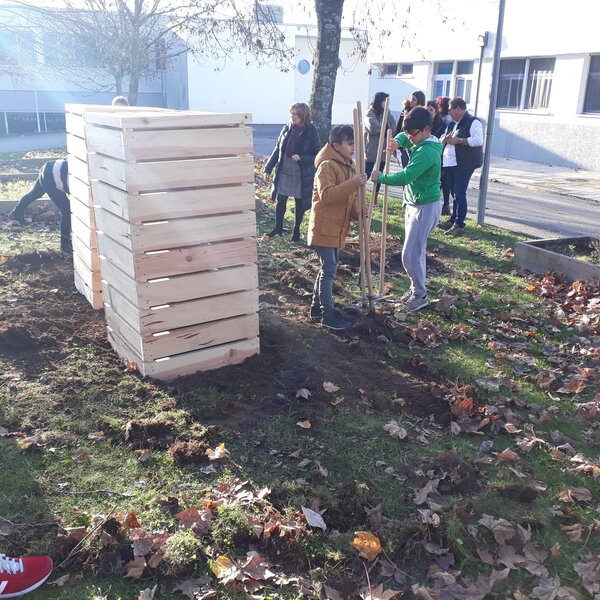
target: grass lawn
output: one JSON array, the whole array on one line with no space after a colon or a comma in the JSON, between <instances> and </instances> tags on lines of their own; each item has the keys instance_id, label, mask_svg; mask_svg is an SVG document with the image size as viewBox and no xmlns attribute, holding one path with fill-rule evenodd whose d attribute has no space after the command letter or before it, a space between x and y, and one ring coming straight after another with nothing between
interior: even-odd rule
<instances>
[{"instance_id":1,"label":"grass lawn","mask_svg":"<svg viewBox=\"0 0 600 600\"><path fill-rule=\"evenodd\" d=\"M43 552L66 564L51 577L59 586L45 586L30 598L90 599L143 598L394 598L392 589L404 598L587 598L600 591L598 445L600 346L599 290L517 272L511 253L518 236L496 229L469 225L466 237L449 239L437 230L430 238L428 260L432 306L411 316L384 302L375 315L358 318L349 334L331 335L306 318L316 261L310 248L290 244L291 234L272 240L259 238L261 354L240 365L164 383L144 379L120 362L105 339L103 313L91 309L73 287L71 261L58 253L58 226L42 228L35 222L25 229L0 229L0 450L2 458L0 505L0 550L10 555ZM387 292L398 298L409 285L401 270L402 209L395 199L390 206ZM342 255L336 300L344 307L358 296L355 240ZM257 217L261 234L272 229L273 213L266 189L258 188ZM312 526L311 512L320 513L327 529ZM373 234L373 271L378 270L377 234ZM374 231L380 230L380 214L374 215Z\"/></svg>"}]
</instances>

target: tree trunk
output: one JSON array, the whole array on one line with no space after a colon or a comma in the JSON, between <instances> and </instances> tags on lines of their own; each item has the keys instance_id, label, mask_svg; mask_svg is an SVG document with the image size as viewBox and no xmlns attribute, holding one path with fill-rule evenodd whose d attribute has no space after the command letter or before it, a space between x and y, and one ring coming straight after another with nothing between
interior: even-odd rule
<instances>
[{"instance_id":1,"label":"tree trunk","mask_svg":"<svg viewBox=\"0 0 600 600\"><path fill-rule=\"evenodd\" d=\"M313 120L323 143L327 142L331 127L332 109L338 65L341 31L341 24L344 0L315 0L315 6L317 15L318 29L317 45L311 94L309 101Z\"/></svg>"},{"instance_id":2,"label":"tree trunk","mask_svg":"<svg viewBox=\"0 0 600 600\"><path fill-rule=\"evenodd\" d=\"M127 99L130 106L137 106L138 100L139 83L140 77L139 73L133 73L133 71L130 75L129 82L128 95Z\"/></svg>"}]
</instances>

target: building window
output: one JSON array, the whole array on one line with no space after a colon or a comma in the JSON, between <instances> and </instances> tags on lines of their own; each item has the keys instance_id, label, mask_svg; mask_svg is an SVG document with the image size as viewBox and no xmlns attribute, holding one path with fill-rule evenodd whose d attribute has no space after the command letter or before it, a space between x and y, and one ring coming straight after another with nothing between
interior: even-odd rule
<instances>
[{"instance_id":1,"label":"building window","mask_svg":"<svg viewBox=\"0 0 600 600\"><path fill-rule=\"evenodd\" d=\"M530 59L507 59L501 60L497 103L498 108L506 108L520 110L532 109L537 110L548 109L555 63L555 58L534 58Z\"/></svg>"},{"instance_id":2,"label":"building window","mask_svg":"<svg viewBox=\"0 0 600 600\"><path fill-rule=\"evenodd\" d=\"M256 20L260 23L275 23L279 24L283 23L283 5L268 4L256 3L255 5L255 12Z\"/></svg>"},{"instance_id":3,"label":"building window","mask_svg":"<svg viewBox=\"0 0 600 600\"><path fill-rule=\"evenodd\" d=\"M0 64L5 65L32 65L36 64L35 43L33 32L23 30L21 31L12 31L0 30Z\"/></svg>"},{"instance_id":4,"label":"building window","mask_svg":"<svg viewBox=\"0 0 600 600\"><path fill-rule=\"evenodd\" d=\"M381 77L397 77L408 76L413 74L413 63L391 63L389 64L384 64L380 69Z\"/></svg>"},{"instance_id":5,"label":"building window","mask_svg":"<svg viewBox=\"0 0 600 600\"><path fill-rule=\"evenodd\" d=\"M471 96L473 80L474 65L474 61L458 61L456 80L455 95L464 99L467 104L471 102Z\"/></svg>"},{"instance_id":6,"label":"building window","mask_svg":"<svg viewBox=\"0 0 600 600\"><path fill-rule=\"evenodd\" d=\"M450 89L454 64L451 60L447 62L441 62L435 63L435 73L433 81L433 97L446 96L450 96Z\"/></svg>"},{"instance_id":7,"label":"building window","mask_svg":"<svg viewBox=\"0 0 600 600\"><path fill-rule=\"evenodd\" d=\"M524 106L525 109L547 109L549 105L549 101L555 64L555 58L540 58L536 59L530 59L529 63L527 85L526 98Z\"/></svg>"},{"instance_id":8,"label":"building window","mask_svg":"<svg viewBox=\"0 0 600 600\"><path fill-rule=\"evenodd\" d=\"M595 55L591 57L588 75L587 86L584 107L584 112L589 113L600 113L600 55Z\"/></svg>"}]
</instances>

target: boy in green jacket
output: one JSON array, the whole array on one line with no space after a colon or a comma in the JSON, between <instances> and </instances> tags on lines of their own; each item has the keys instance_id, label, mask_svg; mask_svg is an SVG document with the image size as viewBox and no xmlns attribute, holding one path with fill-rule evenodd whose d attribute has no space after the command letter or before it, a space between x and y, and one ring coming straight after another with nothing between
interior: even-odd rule
<instances>
[{"instance_id":1,"label":"boy in green jacket","mask_svg":"<svg viewBox=\"0 0 600 600\"><path fill-rule=\"evenodd\" d=\"M405 217L405 239L402 254L402 261L411 283L410 290L400 298L408 311L418 311L429 304L426 286L426 252L427 238L439 221L442 208L440 179L441 167L442 145L437 138L431 135L432 118L427 109L419 106L414 108L406 115L403 125L404 132L397 135L389 144L388 151L394 151L400 148L410 149L410 158L406 167L397 173L385 175L374 170L370 178L373 182L391 185L405 186L404 193Z\"/></svg>"}]
</instances>

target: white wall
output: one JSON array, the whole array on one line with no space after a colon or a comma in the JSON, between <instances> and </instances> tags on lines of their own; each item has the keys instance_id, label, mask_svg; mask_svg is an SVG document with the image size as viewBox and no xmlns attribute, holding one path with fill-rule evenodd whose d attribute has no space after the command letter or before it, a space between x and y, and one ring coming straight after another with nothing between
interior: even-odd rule
<instances>
[{"instance_id":1,"label":"white wall","mask_svg":"<svg viewBox=\"0 0 600 600\"><path fill-rule=\"evenodd\" d=\"M293 64L287 73L267 65L247 64L248 59L244 55L218 62L211 59L188 57L189 109L252 112L254 124L279 124L287 122L289 106L295 102L308 102L312 84L313 68L304 76L294 67L302 58L312 63L316 42L314 31L308 33L305 26L282 26L288 45L294 48ZM340 49L342 67L338 70L333 110L333 123L352 123L352 109L358 100L366 103L368 96L368 74L369 65L364 62L358 62L351 56L354 46L354 41L346 36L342 38Z\"/></svg>"}]
</instances>

